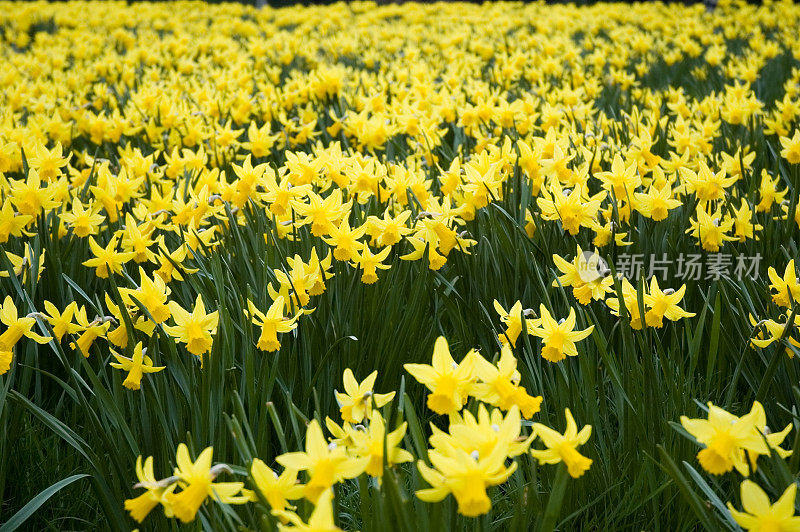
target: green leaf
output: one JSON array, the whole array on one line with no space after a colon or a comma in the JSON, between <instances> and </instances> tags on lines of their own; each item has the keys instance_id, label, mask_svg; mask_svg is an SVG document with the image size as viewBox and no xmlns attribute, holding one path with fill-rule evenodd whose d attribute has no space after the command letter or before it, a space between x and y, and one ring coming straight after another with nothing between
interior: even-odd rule
<instances>
[{"instance_id":1,"label":"green leaf","mask_svg":"<svg viewBox=\"0 0 800 532\"><path fill-rule=\"evenodd\" d=\"M57 492L68 485L83 478L89 477L89 474L76 474L57 482L44 490L32 499L6 522L0 526L0 532L11 532L20 528L26 520L30 518L33 514Z\"/></svg>"}]
</instances>

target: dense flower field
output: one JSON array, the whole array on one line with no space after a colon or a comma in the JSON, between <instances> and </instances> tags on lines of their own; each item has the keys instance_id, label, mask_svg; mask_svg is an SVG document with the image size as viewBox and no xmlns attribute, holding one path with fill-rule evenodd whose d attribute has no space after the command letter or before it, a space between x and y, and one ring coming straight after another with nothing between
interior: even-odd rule
<instances>
[{"instance_id":1,"label":"dense flower field","mask_svg":"<svg viewBox=\"0 0 800 532\"><path fill-rule=\"evenodd\" d=\"M0 530L90 529L327 530L800 530L795 494L800 465L800 282L796 262L800 232L800 9L787 1L756 6L724 0L714 9L659 4L409 4L378 7L368 2L275 10L188 2L165 4L0 2L0 524Z\"/></svg>"}]
</instances>

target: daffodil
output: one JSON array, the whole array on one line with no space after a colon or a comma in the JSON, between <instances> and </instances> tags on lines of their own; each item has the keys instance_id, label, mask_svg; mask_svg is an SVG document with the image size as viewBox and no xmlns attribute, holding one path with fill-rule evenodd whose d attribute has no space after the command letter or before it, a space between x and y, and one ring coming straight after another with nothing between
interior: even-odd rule
<instances>
[{"instance_id":1,"label":"daffodil","mask_svg":"<svg viewBox=\"0 0 800 532\"><path fill-rule=\"evenodd\" d=\"M522 305L520 301L515 302L507 312L498 301L494 299L493 304L496 311L499 315L501 321L506 327L505 331L498 336L499 341L504 345L510 343L512 347L516 347L516 342L521 332L525 329Z\"/></svg>"},{"instance_id":2,"label":"daffodil","mask_svg":"<svg viewBox=\"0 0 800 532\"><path fill-rule=\"evenodd\" d=\"M615 197L619 200L631 201L634 196L634 192L641 184L641 179L638 173L638 166L636 161L625 162L619 153L614 155L610 171L600 172L594 175L601 181L603 188L613 193Z\"/></svg>"},{"instance_id":3,"label":"daffodil","mask_svg":"<svg viewBox=\"0 0 800 532\"><path fill-rule=\"evenodd\" d=\"M272 283L267 284L268 294L275 300L281 295L289 308L293 305L302 307L308 304L310 300L310 295L309 290L314 283L312 273L306 270L305 265L299 255L294 255L291 265L291 269L288 274L281 269L273 269L275 275L280 287L277 290L273 288Z\"/></svg>"},{"instance_id":4,"label":"daffodil","mask_svg":"<svg viewBox=\"0 0 800 532\"><path fill-rule=\"evenodd\" d=\"M644 216L650 218L655 221L662 221L667 219L670 210L676 209L682 205L681 201L673 197L673 191L668 183L659 189L652 185L646 193L635 193L634 197L637 210Z\"/></svg>"},{"instance_id":5,"label":"daffodil","mask_svg":"<svg viewBox=\"0 0 800 532\"><path fill-rule=\"evenodd\" d=\"M622 298L623 307L627 310L631 328L638 330L642 329L643 325L638 300L638 293L636 288L624 277L621 284ZM611 309L611 313L616 316L622 316L619 298L608 298L605 303Z\"/></svg>"},{"instance_id":6,"label":"daffodil","mask_svg":"<svg viewBox=\"0 0 800 532\"><path fill-rule=\"evenodd\" d=\"M70 343L70 347L77 350L82 353L84 357L88 357L90 353L90 349L96 340L106 333L110 327L111 323L111 319L107 317L97 317L90 322L87 316L85 307L78 307L75 313L75 319L79 327L78 332L80 333L77 339Z\"/></svg>"},{"instance_id":7,"label":"daffodil","mask_svg":"<svg viewBox=\"0 0 800 532\"><path fill-rule=\"evenodd\" d=\"M93 237L89 236L89 245L94 257L83 262L84 266L95 268L96 275L101 278L106 278L111 274L117 274L121 273L123 265L134 257L135 254L131 252L121 252L117 250L117 242L118 238L116 234L109 240L108 245L104 248L97 244Z\"/></svg>"},{"instance_id":8,"label":"daffodil","mask_svg":"<svg viewBox=\"0 0 800 532\"><path fill-rule=\"evenodd\" d=\"M167 299L171 292L161 277L156 275L151 280L141 266L139 269L140 281L140 286L134 289L126 288L121 288L119 291L124 303L129 306L135 306L137 302L143 306L148 312L156 324L164 322L169 318L171 314Z\"/></svg>"},{"instance_id":9,"label":"daffodil","mask_svg":"<svg viewBox=\"0 0 800 532\"><path fill-rule=\"evenodd\" d=\"M256 157L263 157L267 155L278 137L278 134L271 134L269 123L265 124L259 128L255 122L252 122L247 132L248 142L242 143L242 147L250 152Z\"/></svg>"},{"instance_id":10,"label":"daffodil","mask_svg":"<svg viewBox=\"0 0 800 532\"><path fill-rule=\"evenodd\" d=\"M15 211L11 201L6 198L2 203L2 207L0 210L0 244L7 243L10 237L18 237L23 235L25 229L34 218L32 215L27 215L19 213Z\"/></svg>"},{"instance_id":11,"label":"daffodil","mask_svg":"<svg viewBox=\"0 0 800 532\"><path fill-rule=\"evenodd\" d=\"M461 449L448 448L447 452L443 453L436 449L429 451L429 456L432 467L428 466L421 460L416 463L422 477L432 487L415 492L417 497L426 502L439 502L452 493L458 504L458 512L468 517L476 517L487 513L491 508L492 504L487 492L488 487L504 483L517 468L517 463L513 461L509 467L504 465L508 455L509 445L496 445L490 454L483 456L477 450L469 453Z\"/></svg>"},{"instance_id":12,"label":"daffodil","mask_svg":"<svg viewBox=\"0 0 800 532\"><path fill-rule=\"evenodd\" d=\"M734 209L733 224L734 235L740 242L744 242L748 239L756 238L756 232L763 230L763 226L753 221L754 217L753 212L747 201L743 199L740 207Z\"/></svg>"},{"instance_id":13,"label":"daffodil","mask_svg":"<svg viewBox=\"0 0 800 532\"><path fill-rule=\"evenodd\" d=\"M324 198L313 192L311 192L307 195L308 203L298 201L294 205L295 212L301 217L300 225L310 224L312 235L319 237L329 233L336 227L336 223L345 215L349 212L351 201L343 202L342 194L341 190L335 189L331 194Z\"/></svg>"},{"instance_id":14,"label":"daffodil","mask_svg":"<svg viewBox=\"0 0 800 532\"><path fill-rule=\"evenodd\" d=\"M546 220L557 220L561 221L563 228L572 235L577 235L581 226L587 226L594 220L606 194L602 192L588 198L582 187L577 186L572 189L563 189L558 181L552 181L552 191L542 188L542 196L536 200L541 212L542 217Z\"/></svg>"},{"instance_id":15,"label":"daffodil","mask_svg":"<svg viewBox=\"0 0 800 532\"><path fill-rule=\"evenodd\" d=\"M263 496L272 509L280 511L285 510L289 507L288 501L296 500L302 498L304 486L298 483L297 479L298 471L287 468L279 475L265 464L262 460L255 458L251 467L250 474L254 484L259 493Z\"/></svg>"},{"instance_id":16,"label":"daffodil","mask_svg":"<svg viewBox=\"0 0 800 532\"><path fill-rule=\"evenodd\" d=\"M729 501L727 505L732 517L744 530L762 532L774 531L779 532L795 532L800 531L800 516L795 515L796 484L792 482L775 503L771 503L766 493L753 481L746 479L741 484L740 488L743 511L737 511Z\"/></svg>"},{"instance_id":17,"label":"daffodil","mask_svg":"<svg viewBox=\"0 0 800 532\"><path fill-rule=\"evenodd\" d=\"M259 311L253 302L248 299L248 313L253 323L261 328L261 330L257 344L258 349L269 352L277 351L280 347L280 342L278 338L278 333L285 334L297 328L297 320L302 313L298 313L293 316L284 316L285 304L283 296L278 296L270 306L266 313Z\"/></svg>"},{"instance_id":18,"label":"daffodil","mask_svg":"<svg viewBox=\"0 0 800 532\"><path fill-rule=\"evenodd\" d=\"M157 480L154 474L153 463L153 457L148 457L142 465L142 457L138 456L136 463L136 475L139 482L133 488L146 488L144 493L135 498L125 500L124 507L135 521L142 523L147 516L154 508L160 504L164 505L165 514L170 518L173 514L168 502L164 499L164 495L171 481L165 482Z\"/></svg>"},{"instance_id":19,"label":"daffodil","mask_svg":"<svg viewBox=\"0 0 800 532\"><path fill-rule=\"evenodd\" d=\"M691 419L685 416L681 416L681 424L704 448L698 453L697 457L702 467L711 474L720 475L735 468L741 475L748 476L751 469L746 461L747 453L751 454L752 466L756 466L753 457L763 454L770 454L769 447L774 448L780 454L785 452L778 447L788 432L789 427L780 433L770 434L765 437L766 421L761 403L754 402L751 411L742 417L738 417L713 404L708 403L708 419Z\"/></svg>"},{"instance_id":20,"label":"daffodil","mask_svg":"<svg viewBox=\"0 0 800 532\"><path fill-rule=\"evenodd\" d=\"M394 216L387 208L382 217L371 216L367 219L366 228L366 232L375 240L375 244L380 247L392 246L400 241L405 236L411 233L413 230L405 225L411 215L411 211L403 211Z\"/></svg>"},{"instance_id":21,"label":"daffodil","mask_svg":"<svg viewBox=\"0 0 800 532\"><path fill-rule=\"evenodd\" d=\"M217 329L218 319L218 310L207 314L202 297L199 293L191 313L184 309L180 305L173 301L168 304L175 326L164 326L165 331L174 338L176 343L184 343L190 353L199 357L210 351L213 343L213 337Z\"/></svg>"},{"instance_id":22,"label":"daffodil","mask_svg":"<svg viewBox=\"0 0 800 532\"><path fill-rule=\"evenodd\" d=\"M781 191L779 188L780 177L771 178L766 169L763 169L761 182L759 186L759 192L760 200L756 207L756 212L768 212L773 204L781 204L789 191L787 187Z\"/></svg>"},{"instance_id":23,"label":"daffodil","mask_svg":"<svg viewBox=\"0 0 800 532\"><path fill-rule=\"evenodd\" d=\"M758 323L753 322L758 332L758 337L752 338L751 343L755 346L763 349L783 339L787 340L786 353L790 358L794 356L793 348L800 350L800 316L796 316L793 324L789 322L787 317L784 321L778 321L771 319L763 320ZM766 335L760 329L761 325L766 331Z\"/></svg>"},{"instance_id":24,"label":"daffodil","mask_svg":"<svg viewBox=\"0 0 800 532\"><path fill-rule=\"evenodd\" d=\"M521 435L521 420L520 409L513 405L505 415L497 407L489 411L484 404L479 404L477 417L466 409L461 416L454 416L451 420L447 433L432 425L433 433L429 439L431 445L439 451L445 454L450 454L452 449L460 449L470 454L476 453L480 456L489 456L497 446L501 446L509 457L515 457L527 452L535 434L531 433L527 438Z\"/></svg>"},{"instance_id":25,"label":"daffodil","mask_svg":"<svg viewBox=\"0 0 800 532\"><path fill-rule=\"evenodd\" d=\"M389 269L391 265L383 264L383 262L388 256L391 251L392 247L387 247L377 253L373 253L370 249L368 243L361 243L360 250L355 257L355 261L362 271L361 281L366 284L373 284L378 280L377 269Z\"/></svg>"},{"instance_id":26,"label":"daffodil","mask_svg":"<svg viewBox=\"0 0 800 532\"><path fill-rule=\"evenodd\" d=\"M585 253L578 245L574 259L571 263L555 253L552 257L554 264L562 274L553 281L552 287L572 287L573 295L580 304L587 305L593 300L602 300L611 290L613 279L610 274L610 270L606 271L600 263L593 265L586 260Z\"/></svg>"},{"instance_id":27,"label":"daffodil","mask_svg":"<svg viewBox=\"0 0 800 532\"><path fill-rule=\"evenodd\" d=\"M304 488L304 496L310 501L316 500L322 492L341 481L359 476L366 468L370 458L351 456L345 448L339 446L334 443L327 444L319 424L315 419L308 424L306 432L305 452L288 452L277 457L276 461L285 467L300 471L308 471L309 479Z\"/></svg>"},{"instance_id":28,"label":"daffodil","mask_svg":"<svg viewBox=\"0 0 800 532\"><path fill-rule=\"evenodd\" d=\"M360 383L354 377L352 370L348 368L344 370L343 377L344 393L335 391L335 397L340 409L341 416L344 421L350 423L359 423L372 413L373 403L378 408L383 407L395 397L395 391L384 394L375 394L373 390L378 374L375 370Z\"/></svg>"},{"instance_id":29,"label":"daffodil","mask_svg":"<svg viewBox=\"0 0 800 532\"><path fill-rule=\"evenodd\" d=\"M698 239L703 249L712 252L719 252L725 242L737 240L737 237L727 234L733 229L734 219L728 217L723 219L719 212L708 213L704 208L698 207L696 214L696 220L690 220L691 227L685 231Z\"/></svg>"},{"instance_id":30,"label":"daffodil","mask_svg":"<svg viewBox=\"0 0 800 532\"><path fill-rule=\"evenodd\" d=\"M591 436L592 425L586 425L578 431L576 423L568 407L565 413L567 426L565 432L562 434L551 428L539 423L533 424L533 429L536 435L546 446L545 450L532 449L530 452L533 457L537 458L540 463L552 464L564 462L571 477L577 478L583 475L591 466L592 460L582 455L576 448L585 444Z\"/></svg>"},{"instance_id":31,"label":"daffodil","mask_svg":"<svg viewBox=\"0 0 800 532\"><path fill-rule=\"evenodd\" d=\"M736 181L736 177L726 177L726 172L724 168L715 173L709 168L705 161L700 160L700 169L697 173L688 168L682 168L680 174L681 178L685 185L687 192L694 193L701 202L706 202L723 199L727 188L731 187Z\"/></svg>"},{"instance_id":32,"label":"daffodil","mask_svg":"<svg viewBox=\"0 0 800 532\"><path fill-rule=\"evenodd\" d=\"M166 366L154 366L151 358L146 355L141 342L135 346L131 359L111 350L111 354L118 361L109 363L114 368L129 372L126 378L123 382L123 386L132 390L136 390L140 389L143 374L150 373L155 373L163 370Z\"/></svg>"},{"instance_id":33,"label":"daffodil","mask_svg":"<svg viewBox=\"0 0 800 532\"><path fill-rule=\"evenodd\" d=\"M543 341L541 356L550 362L559 362L567 356L577 356L578 352L575 343L589 336L594 329L594 324L583 330L575 330L576 322L576 315L574 309L570 309L568 317L558 322L552 317L544 305L540 305L540 317L528 322L528 333L538 337Z\"/></svg>"},{"instance_id":34,"label":"daffodil","mask_svg":"<svg viewBox=\"0 0 800 532\"><path fill-rule=\"evenodd\" d=\"M784 273L782 277L778 275L774 267L768 268L768 275L771 282L770 288L773 292L772 299L776 304L782 307L790 308L795 304L800 301L800 278L796 272L794 258L788 262L784 270Z\"/></svg>"},{"instance_id":35,"label":"daffodil","mask_svg":"<svg viewBox=\"0 0 800 532\"><path fill-rule=\"evenodd\" d=\"M44 301L44 307L46 311L45 318L49 323L53 330L56 340L60 342L66 334L74 334L80 330L81 326L73 321L75 314L78 309L78 305L75 301L71 302L64 308L63 312L58 310L56 306L49 301Z\"/></svg>"},{"instance_id":36,"label":"daffodil","mask_svg":"<svg viewBox=\"0 0 800 532\"><path fill-rule=\"evenodd\" d=\"M160 248L157 261L161 266L153 273L167 283L174 279L180 281L184 281L184 274L197 273L197 269L187 267L184 263L187 257L187 245L181 245L170 253L164 246Z\"/></svg>"},{"instance_id":37,"label":"daffodil","mask_svg":"<svg viewBox=\"0 0 800 532\"><path fill-rule=\"evenodd\" d=\"M245 504L251 499L251 495L243 491L244 483L240 482L214 482L217 476L224 471L230 472L229 466L222 464L212 467L213 448L209 447L203 450L194 462L191 459L187 446L182 443L178 446L176 459L178 463L173 475L177 480L163 496L176 518L185 523L193 521L202 504L209 498L219 503L228 504ZM175 487L181 488L179 492Z\"/></svg>"},{"instance_id":38,"label":"daffodil","mask_svg":"<svg viewBox=\"0 0 800 532\"><path fill-rule=\"evenodd\" d=\"M32 339L36 342L42 344L48 343L51 339L50 337L45 337L33 332L33 327L36 322L35 317L29 316L19 317L17 309L13 301L10 296L6 296L0 308L0 321L6 328L0 335L0 375L5 374L10 368L13 356L13 349L17 342L24 336Z\"/></svg>"},{"instance_id":39,"label":"daffodil","mask_svg":"<svg viewBox=\"0 0 800 532\"><path fill-rule=\"evenodd\" d=\"M37 170L39 175L42 180L51 182L57 180L63 173L61 169L69 163L69 156L64 158L62 144L58 141L51 151L45 145L41 144L36 145L29 159L29 165Z\"/></svg>"},{"instance_id":40,"label":"daffodil","mask_svg":"<svg viewBox=\"0 0 800 532\"><path fill-rule=\"evenodd\" d=\"M662 327L664 317L672 321L676 321L683 318L692 317L696 314L685 311L678 305L683 298L686 290L686 285L681 286L677 291L671 289L661 290L658 284L657 277L653 276L651 280L649 292L643 295L644 303L648 309L645 315L645 321L647 325L655 327Z\"/></svg>"},{"instance_id":41,"label":"daffodil","mask_svg":"<svg viewBox=\"0 0 800 532\"><path fill-rule=\"evenodd\" d=\"M490 363L478 354L473 355L475 363L475 374L478 380L473 386L471 394L476 398L488 404L496 406L507 411L516 406L521 411L524 418L529 419L539 411L542 400L541 396L534 397L529 395L524 387L520 386L521 375L517 369L517 361L507 345L502 347L500 359L496 366Z\"/></svg>"},{"instance_id":42,"label":"daffodil","mask_svg":"<svg viewBox=\"0 0 800 532\"><path fill-rule=\"evenodd\" d=\"M331 488L322 491L315 500L315 505L313 510L306 523L296 514L292 512L274 512L287 524L279 524L278 529L282 532L286 531L311 532L339 532L342 530L335 525L332 502L333 497Z\"/></svg>"},{"instance_id":43,"label":"daffodil","mask_svg":"<svg viewBox=\"0 0 800 532\"><path fill-rule=\"evenodd\" d=\"M111 315L107 321L110 323L116 323L115 329L107 331L106 338L111 344L123 349L127 346L129 338L128 332L122 312L119 306L114 303L107 293L105 299L106 305ZM151 335L156 326L154 322L146 317L135 308L126 308L128 314L132 320L134 329L142 332L147 335Z\"/></svg>"},{"instance_id":44,"label":"daffodil","mask_svg":"<svg viewBox=\"0 0 800 532\"><path fill-rule=\"evenodd\" d=\"M37 216L40 212L51 210L59 206L59 202L54 198L56 190L54 184L47 183L43 187L42 182L36 170L30 169L28 173L27 179L14 180L10 180L8 190L10 195L10 199L18 212L24 215Z\"/></svg>"},{"instance_id":45,"label":"daffodil","mask_svg":"<svg viewBox=\"0 0 800 532\"><path fill-rule=\"evenodd\" d=\"M787 160L791 164L800 164L800 129L796 129L793 136L791 138L787 137L783 137L779 138L782 149L780 153L781 157Z\"/></svg>"},{"instance_id":46,"label":"daffodil","mask_svg":"<svg viewBox=\"0 0 800 532\"><path fill-rule=\"evenodd\" d=\"M71 211L61 215L62 221L69 225L75 235L81 238L93 235L97 235L101 224L105 221L105 217L99 213L99 206L90 202L85 208L80 198L74 198Z\"/></svg>"},{"instance_id":47,"label":"daffodil","mask_svg":"<svg viewBox=\"0 0 800 532\"><path fill-rule=\"evenodd\" d=\"M462 408L466 403L475 380L473 351L468 352L460 363L456 363L450 354L447 340L443 337L438 337L435 343L431 365L419 364L405 364L404 368L418 381L430 390L427 401L428 408L439 414L453 414Z\"/></svg>"},{"instance_id":48,"label":"daffodil","mask_svg":"<svg viewBox=\"0 0 800 532\"><path fill-rule=\"evenodd\" d=\"M36 264L38 261L38 267L36 270L36 277L38 281L45 267L44 263L45 251L35 258L32 253L33 251L31 247L28 247L25 254L21 256L9 252L5 252L5 256L11 264L11 274L20 278L23 283L27 282L29 272L33 273ZM0 269L0 278L9 278L9 271L5 269Z\"/></svg>"},{"instance_id":49,"label":"daffodil","mask_svg":"<svg viewBox=\"0 0 800 532\"><path fill-rule=\"evenodd\" d=\"M356 255L359 244L358 239L362 237L366 231L366 226L362 226L351 229L346 216L338 227L332 227L328 236L324 238L325 242L334 247L333 255L336 260L343 261L351 261Z\"/></svg>"},{"instance_id":50,"label":"daffodil","mask_svg":"<svg viewBox=\"0 0 800 532\"><path fill-rule=\"evenodd\" d=\"M393 431L387 432L384 420L378 410L372 410L368 417L368 426L365 431L351 429L352 445L351 449L354 455L369 459L364 470L369 475L375 477L383 477L384 461L390 467L396 464L411 462L414 458L409 452L399 447L406 433L408 423L404 422Z\"/></svg>"}]
</instances>

